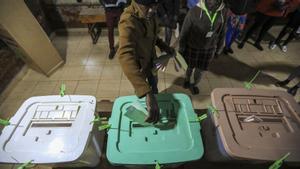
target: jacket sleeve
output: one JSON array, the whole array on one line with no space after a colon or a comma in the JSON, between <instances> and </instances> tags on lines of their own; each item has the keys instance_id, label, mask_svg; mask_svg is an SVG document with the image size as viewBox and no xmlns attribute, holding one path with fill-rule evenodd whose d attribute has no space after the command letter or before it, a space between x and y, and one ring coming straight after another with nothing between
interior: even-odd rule
<instances>
[{"instance_id":1,"label":"jacket sleeve","mask_svg":"<svg viewBox=\"0 0 300 169\"><path fill-rule=\"evenodd\" d=\"M141 72L139 64L136 59L137 58L135 49L137 41L135 34L133 20L129 18L130 19L121 19L119 23L119 41L118 58L123 71L133 86L138 97L142 97L144 96L152 90L146 80L146 75Z\"/></svg>"},{"instance_id":2,"label":"jacket sleeve","mask_svg":"<svg viewBox=\"0 0 300 169\"><path fill-rule=\"evenodd\" d=\"M191 14L191 9L187 14L184 20L180 34L179 41L179 51L181 51L185 49L186 47L186 43L188 35L190 31L191 25L192 27Z\"/></svg>"},{"instance_id":3,"label":"jacket sleeve","mask_svg":"<svg viewBox=\"0 0 300 169\"><path fill-rule=\"evenodd\" d=\"M228 10L224 9L225 10L224 12L222 11L223 22L222 29L220 33L219 38L217 45L216 54L219 55L220 55L224 46L225 35L227 27L226 28L227 23L226 25L227 21L227 11Z\"/></svg>"}]
</instances>

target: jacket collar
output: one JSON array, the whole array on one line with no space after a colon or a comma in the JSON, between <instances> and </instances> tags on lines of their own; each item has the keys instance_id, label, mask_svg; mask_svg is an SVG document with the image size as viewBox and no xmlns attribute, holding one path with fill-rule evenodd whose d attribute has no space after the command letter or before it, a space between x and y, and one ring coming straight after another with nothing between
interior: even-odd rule
<instances>
[{"instance_id":1,"label":"jacket collar","mask_svg":"<svg viewBox=\"0 0 300 169\"><path fill-rule=\"evenodd\" d=\"M204 0L199 0L199 3L198 1L197 6L201 8L201 9L205 9L206 7L205 8L205 4ZM218 8L217 8L216 12L221 11L225 6L224 2L222 0L222 2Z\"/></svg>"},{"instance_id":2,"label":"jacket collar","mask_svg":"<svg viewBox=\"0 0 300 169\"><path fill-rule=\"evenodd\" d=\"M141 9L137 3L133 0L131 3L131 4L127 9L130 14L135 17L142 19L146 18L145 14Z\"/></svg>"}]
</instances>

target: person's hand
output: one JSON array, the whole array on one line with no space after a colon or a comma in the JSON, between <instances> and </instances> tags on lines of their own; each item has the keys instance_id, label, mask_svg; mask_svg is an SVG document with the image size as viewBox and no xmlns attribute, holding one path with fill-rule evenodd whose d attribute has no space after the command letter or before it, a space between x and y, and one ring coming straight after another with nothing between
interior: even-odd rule
<instances>
[{"instance_id":1,"label":"person's hand","mask_svg":"<svg viewBox=\"0 0 300 169\"><path fill-rule=\"evenodd\" d=\"M158 71L159 69L163 71L163 72L165 71L169 61L173 56L172 56L168 54L164 54L166 55L161 55L161 56L154 60L154 67L155 71Z\"/></svg>"},{"instance_id":2,"label":"person's hand","mask_svg":"<svg viewBox=\"0 0 300 169\"><path fill-rule=\"evenodd\" d=\"M146 95L146 101L147 109L149 113L149 115L147 119L146 118L146 122L151 123L157 123L159 120L159 109L157 101L154 95L154 94L151 93L151 92Z\"/></svg>"}]
</instances>

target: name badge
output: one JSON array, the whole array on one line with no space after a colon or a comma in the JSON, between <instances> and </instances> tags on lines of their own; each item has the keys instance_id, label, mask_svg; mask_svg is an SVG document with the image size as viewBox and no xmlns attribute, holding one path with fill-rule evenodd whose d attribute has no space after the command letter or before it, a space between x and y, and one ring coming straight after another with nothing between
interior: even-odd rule
<instances>
[{"instance_id":1,"label":"name badge","mask_svg":"<svg viewBox=\"0 0 300 169\"><path fill-rule=\"evenodd\" d=\"M207 31L206 38L208 38L212 37L213 33L212 31L208 32Z\"/></svg>"}]
</instances>

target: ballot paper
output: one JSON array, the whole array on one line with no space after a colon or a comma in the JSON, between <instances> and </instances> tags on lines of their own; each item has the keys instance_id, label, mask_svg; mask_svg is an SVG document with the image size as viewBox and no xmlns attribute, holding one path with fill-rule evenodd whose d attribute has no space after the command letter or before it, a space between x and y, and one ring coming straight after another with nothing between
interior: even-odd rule
<instances>
[{"instance_id":1,"label":"ballot paper","mask_svg":"<svg viewBox=\"0 0 300 169\"><path fill-rule=\"evenodd\" d=\"M146 118L147 118L149 113L148 112L144 107L145 106L142 106L140 102L137 101L133 103L127 108L127 110L124 115L133 121L138 123L142 125L146 125L148 124L149 126L149 123L145 122Z\"/></svg>"},{"instance_id":2,"label":"ballot paper","mask_svg":"<svg viewBox=\"0 0 300 169\"><path fill-rule=\"evenodd\" d=\"M138 101L137 101L135 102L134 102L127 108L125 113L123 114L127 117L132 121L136 123L133 123L134 128L135 127L147 127L151 126L165 130L166 129L170 129L175 127L176 123L176 116L174 113L174 111L170 112L166 110L167 111L164 111L160 110L159 113L160 113L159 120L156 124L145 122L145 121L149 114L145 107Z\"/></svg>"}]
</instances>

